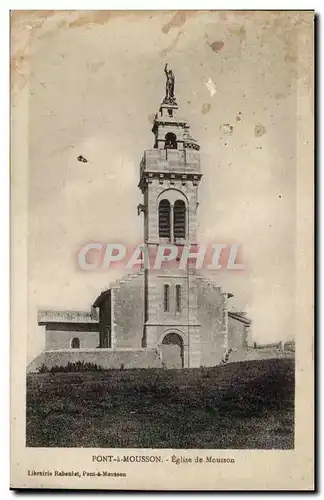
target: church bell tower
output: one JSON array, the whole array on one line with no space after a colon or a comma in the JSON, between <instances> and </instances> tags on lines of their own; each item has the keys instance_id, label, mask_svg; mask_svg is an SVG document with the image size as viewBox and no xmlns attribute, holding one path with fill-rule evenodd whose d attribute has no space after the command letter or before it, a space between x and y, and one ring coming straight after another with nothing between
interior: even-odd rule
<instances>
[{"instance_id":1,"label":"church bell tower","mask_svg":"<svg viewBox=\"0 0 324 500\"><path fill-rule=\"evenodd\" d=\"M151 263L151 257L157 254L160 245L174 244L179 251L179 256L184 246L197 244L196 238L198 197L198 186L201 178L199 144L190 136L190 128L186 121L178 117L178 105L174 94L175 78L173 72L165 65L166 81L166 94L155 117L152 130L154 137L153 149L145 150L140 166L140 176L139 187L143 194L144 202L140 207L144 214L144 240L148 254L148 262ZM181 347L182 367L193 367L200 366L200 325L197 318L197 291L195 270L191 265L180 270L178 257L173 266L166 266L159 269L145 268L145 306L145 318L142 343L143 347L162 349L162 346L175 343Z\"/></svg>"}]
</instances>

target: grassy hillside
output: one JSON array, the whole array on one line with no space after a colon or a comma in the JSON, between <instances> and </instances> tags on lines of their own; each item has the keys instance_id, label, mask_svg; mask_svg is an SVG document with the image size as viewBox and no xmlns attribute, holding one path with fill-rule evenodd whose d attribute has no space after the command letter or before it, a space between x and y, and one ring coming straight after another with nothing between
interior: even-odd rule
<instances>
[{"instance_id":1,"label":"grassy hillside","mask_svg":"<svg viewBox=\"0 0 324 500\"><path fill-rule=\"evenodd\" d=\"M210 368L174 370L153 369L133 370L112 370L101 372L28 374L27 379L27 446L46 447L77 447L174 448L283 449L294 448L294 361L286 359L267 360L236 363Z\"/></svg>"}]
</instances>

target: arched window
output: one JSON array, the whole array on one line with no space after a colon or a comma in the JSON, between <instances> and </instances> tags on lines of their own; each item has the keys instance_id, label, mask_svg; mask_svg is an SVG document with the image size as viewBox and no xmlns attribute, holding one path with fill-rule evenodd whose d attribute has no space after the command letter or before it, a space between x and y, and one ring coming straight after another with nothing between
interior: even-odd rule
<instances>
[{"instance_id":1,"label":"arched window","mask_svg":"<svg viewBox=\"0 0 324 500\"><path fill-rule=\"evenodd\" d=\"M80 348L80 342L79 338L76 338L76 337L72 339L71 344L71 348L78 349Z\"/></svg>"},{"instance_id":2,"label":"arched window","mask_svg":"<svg viewBox=\"0 0 324 500\"><path fill-rule=\"evenodd\" d=\"M164 311L167 312L169 311L169 292L170 288L168 284L164 285Z\"/></svg>"},{"instance_id":3,"label":"arched window","mask_svg":"<svg viewBox=\"0 0 324 500\"><path fill-rule=\"evenodd\" d=\"M177 149L177 139L175 134L170 132L166 134L165 139L165 149Z\"/></svg>"},{"instance_id":4,"label":"arched window","mask_svg":"<svg viewBox=\"0 0 324 500\"><path fill-rule=\"evenodd\" d=\"M176 310L177 312L181 312L181 287L180 285L176 285Z\"/></svg>"},{"instance_id":5,"label":"arched window","mask_svg":"<svg viewBox=\"0 0 324 500\"><path fill-rule=\"evenodd\" d=\"M186 224L186 210L185 203L181 200L177 200L174 205L174 238L185 238L186 236L186 232L185 228Z\"/></svg>"},{"instance_id":6,"label":"arched window","mask_svg":"<svg viewBox=\"0 0 324 500\"><path fill-rule=\"evenodd\" d=\"M171 238L170 209L170 204L168 200L164 199L159 203L159 237L169 238L170 239Z\"/></svg>"}]
</instances>

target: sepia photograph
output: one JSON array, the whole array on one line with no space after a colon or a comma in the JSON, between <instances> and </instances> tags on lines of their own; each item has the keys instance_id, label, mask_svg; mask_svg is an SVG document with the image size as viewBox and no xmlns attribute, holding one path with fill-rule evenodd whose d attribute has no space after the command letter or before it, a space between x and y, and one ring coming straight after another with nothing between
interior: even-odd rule
<instances>
[{"instance_id":1,"label":"sepia photograph","mask_svg":"<svg viewBox=\"0 0 324 500\"><path fill-rule=\"evenodd\" d=\"M85 449L94 465L119 461L176 464L191 463L190 450L202 450L204 461L227 465L238 463L234 450L271 452L275 450L300 456L297 431L298 390L312 393L311 378L299 379L312 368L312 308L311 246L301 249L308 237L312 238L313 43L314 13L310 11L11 11L12 157L13 225L23 244L13 257L13 265L24 255L24 281L19 286L19 269L13 276L13 300L23 303L23 316L13 302L13 352L25 332L20 358L24 392L19 400L25 453L34 457L27 473L34 478L60 476L39 461L37 451ZM23 134L24 145L17 151Z\"/></svg>"}]
</instances>

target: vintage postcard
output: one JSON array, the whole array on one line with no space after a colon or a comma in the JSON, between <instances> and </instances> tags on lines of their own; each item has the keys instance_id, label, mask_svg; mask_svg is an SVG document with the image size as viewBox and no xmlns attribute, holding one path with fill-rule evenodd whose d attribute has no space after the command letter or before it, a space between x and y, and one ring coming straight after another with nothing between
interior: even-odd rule
<instances>
[{"instance_id":1,"label":"vintage postcard","mask_svg":"<svg viewBox=\"0 0 324 500\"><path fill-rule=\"evenodd\" d=\"M307 11L11 11L11 487L116 490L310 490L314 488L313 230L314 12Z\"/></svg>"}]
</instances>

